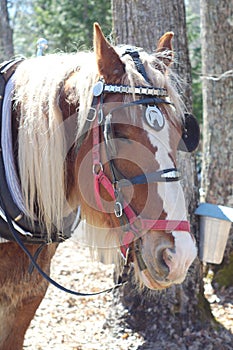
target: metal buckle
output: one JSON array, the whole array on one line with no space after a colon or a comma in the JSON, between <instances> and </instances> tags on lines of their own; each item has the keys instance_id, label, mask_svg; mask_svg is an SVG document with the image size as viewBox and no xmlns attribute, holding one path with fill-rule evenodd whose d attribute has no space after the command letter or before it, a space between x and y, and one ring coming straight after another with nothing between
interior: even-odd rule
<instances>
[{"instance_id":1,"label":"metal buckle","mask_svg":"<svg viewBox=\"0 0 233 350\"><path fill-rule=\"evenodd\" d=\"M99 125L102 124L104 116L102 107L101 107L98 112L98 123Z\"/></svg>"},{"instance_id":2,"label":"metal buckle","mask_svg":"<svg viewBox=\"0 0 233 350\"><path fill-rule=\"evenodd\" d=\"M118 218L122 216L123 214L123 209L122 204L118 201L115 202L114 210L115 216Z\"/></svg>"},{"instance_id":3,"label":"metal buckle","mask_svg":"<svg viewBox=\"0 0 233 350\"><path fill-rule=\"evenodd\" d=\"M99 171L103 171L103 166L101 162L97 163L99 164L93 164L93 166L92 171L94 175L97 175L101 172Z\"/></svg>"},{"instance_id":4,"label":"metal buckle","mask_svg":"<svg viewBox=\"0 0 233 350\"><path fill-rule=\"evenodd\" d=\"M90 122L94 121L96 117L97 111L96 113L96 109L92 107L90 107L86 120Z\"/></svg>"}]
</instances>

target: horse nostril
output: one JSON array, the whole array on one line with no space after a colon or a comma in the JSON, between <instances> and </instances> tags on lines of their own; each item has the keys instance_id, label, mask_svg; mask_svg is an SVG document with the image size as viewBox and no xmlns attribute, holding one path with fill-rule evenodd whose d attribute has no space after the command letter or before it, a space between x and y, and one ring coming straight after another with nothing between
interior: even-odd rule
<instances>
[{"instance_id":1,"label":"horse nostril","mask_svg":"<svg viewBox=\"0 0 233 350\"><path fill-rule=\"evenodd\" d=\"M166 255L166 250L169 250L167 249L162 249L157 252L158 274L165 279L168 275L170 271L169 266L166 261L164 257L165 253Z\"/></svg>"},{"instance_id":2,"label":"horse nostril","mask_svg":"<svg viewBox=\"0 0 233 350\"><path fill-rule=\"evenodd\" d=\"M170 270L173 263L174 263L173 259L174 261L174 253L175 253L174 249L167 248L163 250L163 253L162 257L165 263L169 270Z\"/></svg>"}]
</instances>

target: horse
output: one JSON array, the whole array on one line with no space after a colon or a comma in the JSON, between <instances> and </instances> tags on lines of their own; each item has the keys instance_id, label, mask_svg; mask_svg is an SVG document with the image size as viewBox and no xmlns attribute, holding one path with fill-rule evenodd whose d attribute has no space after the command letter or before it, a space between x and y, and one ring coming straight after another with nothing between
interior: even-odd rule
<instances>
[{"instance_id":1,"label":"horse","mask_svg":"<svg viewBox=\"0 0 233 350\"><path fill-rule=\"evenodd\" d=\"M197 254L195 239L190 231L176 158L178 149L192 151L196 146L196 134L186 121L194 119L185 117L185 111L171 67L173 61L172 32L167 32L160 38L155 52L148 54L141 49L125 45L114 47L105 37L98 23L94 23L94 52L48 54L44 56L21 59L2 66L1 79L5 79L5 93L1 92L2 107L1 140L0 230L1 234L0 255L0 350L22 350L25 333L37 309L45 295L49 282L33 267L38 266L49 277L50 264L58 245L75 233L79 223L83 229L79 239L85 240L95 258L105 262L114 262L127 268L133 265L136 280L141 288L161 290L183 282L189 268Z\"/></svg>"}]
</instances>

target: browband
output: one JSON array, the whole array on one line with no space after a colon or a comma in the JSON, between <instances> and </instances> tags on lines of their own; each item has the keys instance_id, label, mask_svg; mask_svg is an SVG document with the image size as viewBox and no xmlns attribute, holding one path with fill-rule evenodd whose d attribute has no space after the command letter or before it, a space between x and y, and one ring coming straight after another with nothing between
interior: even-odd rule
<instances>
[{"instance_id":1,"label":"browband","mask_svg":"<svg viewBox=\"0 0 233 350\"><path fill-rule=\"evenodd\" d=\"M144 87L136 86L134 87L122 85L109 85L105 84L104 88L104 92L124 93L144 95L159 96L167 97L168 95L167 90L163 88L148 87Z\"/></svg>"},{"instance_id":2,"label":"browband","mask_svg":"<svg viewBox=\"0 0 233 350\"><path fill-rule=\"evenodd\" d=\"M95 97L99 96L103 93L120 93L129 94L144 95L151 96L168 97L168 94L167 89L163 88L151 87L131 86L123 85L117 85L105 84L104 81L100 80L94 85L93 92L93 94Z\"/></svg>"}]
</instances>

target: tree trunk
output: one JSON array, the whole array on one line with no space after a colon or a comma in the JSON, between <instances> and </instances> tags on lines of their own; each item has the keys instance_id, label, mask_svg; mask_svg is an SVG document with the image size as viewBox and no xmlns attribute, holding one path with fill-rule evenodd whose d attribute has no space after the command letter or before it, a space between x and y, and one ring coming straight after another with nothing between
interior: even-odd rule
<instances>
[{"instance_id":1,"label":"tree trunk","mask_svg":"<svg viewBox=\"0 0 233 350\"><path fill-rule=\"evenodd\" d=\"M209 203L233 207L233 139L232 135L233 125L233 59L232 55L233 41L233 28L232 24L233 12L232 0L218 1L205 0L201 2L201 26L202 48L202 69L203 91L203 142L204 146L203 157L202 180L202 188L203 200ZM230 234L225 255L224 264L229 262L232 255L232 266L233 264L233 229ZM231 285L233 285L233 277L231 277Z\"/></svg>"},{"instance_id":2,"label":"tree trunk","mask_svg":"<svg viewBox=\"0 0 233 350\"><path fill-rule=\"evenodd\" d=\"M10 26L7 5L7 0L0 0L0 62L12 58L14 54L13 45L13 32Z\"/></svg>"},{"instance_id":3,"label":"tree trunk","mask_svg":"<svg viewBox=\"0 0 233 350\"><path fill-rule=\"evenodd\" d=\"M174 40L175 60L179 63L175 65L175 69L186 83L183 93L187 107L189 110L192 104L191 81L191 67L188 54L185 18L185 9L184 2L179 0L170 1L152 0L138 0L134 1L130 0L112 0L113 20L113 32L117 44L126 44L143 47L145 51L150 52L155 50L158 39L167 31L173 31L175 34Z\"/></svg>"},{"instance_id":4,"label":"tree trunk","mask_svg":"<svg viewBox=\"0 0 233 350\"><path fill-rule=\"evenodd\" d=\"M151 292L149 300L146 295L141 295L136 291L132 281L125 286L122 297L123 304L129 308L130 314L129 322L137 328L144 327L145 332L152 335L156 341L162 341L164 337L168 340L177 335L184 337L186 329L195 330L210 326L209 321L212 319L209 305L205 299L203 291L202 270L200 262L196 259L185 282L181 285L170 288L164 293ZM174 42L175 58L177 62L174 67L177 73L185 83L183 88L184 100L189 111L192 109L191 78L191 67L188 54L188 46L186 33L185 8L183 0L169 0L165 2L161 0L146 0L140 1L130 0L124 0L120 1L112 1L114 34L117 44L125 43L141 47L150 52L156 48L156 44L160 36L167 31L172 31L175 33ZM180 165L183 171L183 179L184 189L191 217L192 230L198 239L198 231L196 219L192 213L196 209L198 192L196 176L195 157L183 153L180 157ZM143 318L143 327L141 321Z\"/></svg>"}]
</instances>

